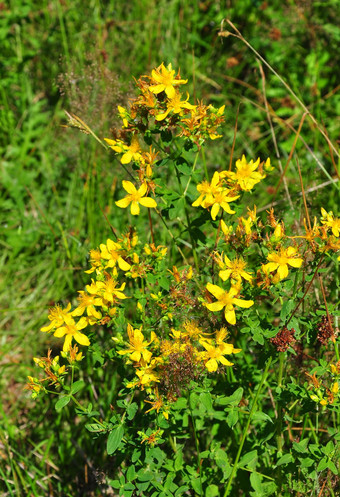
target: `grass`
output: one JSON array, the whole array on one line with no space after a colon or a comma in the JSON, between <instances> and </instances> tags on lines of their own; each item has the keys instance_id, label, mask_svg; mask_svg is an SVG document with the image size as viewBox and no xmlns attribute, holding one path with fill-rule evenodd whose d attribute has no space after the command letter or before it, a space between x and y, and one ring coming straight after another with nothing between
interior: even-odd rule
<instances>
[{"instance_id":1,"label":"grass","mask_svg":"<svg viewBox=\"0 0 340 497\"><path fill-rule=\"evenodd\" d=\"M122 224L113 204L116 182L121 175L119 163L87 135L61 126L67 122L63 108L78 115L103 138L117 122L117 104L126 101L131 90L131 80L163 61L181 68L181 74L194 82L188 90L216 106L226 104L227 121L222 140L216 141L203 161L213 170L228 164L238 109L237 131L234 156L268 157L285 167L304 112L297 99L301 100L318 123L319 129L309 117L305 118L296 148L285 175L286 187L281 185L275 198L278 203L286 202L285 187L292 201L292 208L286 215L292 219L304 211L296 155L300 164L308 205L313 206L313 216L321 205L333 211L339 203L338 158L321 132L336 146L340 105L337 82L339 28L336 23L336 2L273 2L269 5L257 1L229 2L132 1L128 3L107 1L71 2L26 0L25 2L11 1L0 9L0 37L2 45L0 104L1 191L0 264L0 305L1 353L0 362L2 398L0 429L0 487L5 495L71 495L81 485L80 495L91 495L100 480L99 473L106 463L98 456L95 465L85 454L91 454L90 441L75 442L82 433L77 425L71 426L45 402L33 404L23 389L27 374L33 374L32 356L43 354L46 337L38 331L45 322L48 307L59 301L67 302L83 286L87 252L111 235L107 219L118 230ZM219 36L222 19L231 19L247 41L278 72L282 81L262 63L261 68L250 46L233 36ZM260 207L272 202L272 191L264 191L253 200ZM225 21L221 30L232 30ZM69 460L79 460L69 469Z\"/></svg>"}]
</instances>

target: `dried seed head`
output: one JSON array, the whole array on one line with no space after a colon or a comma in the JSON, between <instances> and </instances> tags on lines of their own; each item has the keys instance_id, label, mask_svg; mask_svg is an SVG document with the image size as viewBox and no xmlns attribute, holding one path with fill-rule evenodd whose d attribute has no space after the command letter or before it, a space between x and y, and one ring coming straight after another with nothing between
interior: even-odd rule
<instances>
[{"instance_id":1,"label":"dried seed head","mask_svg":"<svg viewBox=\"0 0 340 497\"><path fill-rule=\"evenodd\" d=\"M270 339L271 342L276 348L279 352L283 352L287 350L290 344L296 341L297 340L293 337L296 332L296 331L293 327L290 331L286 326L279 331L276 336Z\"/></svg>"},{"instance_id":2,"label":"dried seed head","mask_svg":"<svg viewBox=\"0 0 340 497\"><path fill-rule=\"evenodd\" d=\"M321 317L321 321L317 324L316 328L318 331L317 335L317 339L321 344L326 345L330 338L333 342L335 339L335 337L333 325L333 320L332 316L329 316L325 315Z\"/></svg>"}]
</instances>

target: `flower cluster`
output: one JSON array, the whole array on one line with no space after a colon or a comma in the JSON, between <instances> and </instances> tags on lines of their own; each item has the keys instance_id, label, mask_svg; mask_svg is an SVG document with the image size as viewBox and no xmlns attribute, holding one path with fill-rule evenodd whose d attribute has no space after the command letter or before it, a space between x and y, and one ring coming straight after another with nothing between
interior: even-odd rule
<instances>
[{"instance_id":1,"label":"flower cluster","mask_svg":"<svg viewBox=\"0 0 340 497\"><path fill-rule=\"evenodd\" d=\"M308 389L313 391L309 395L312 400L322 406L332 406L340 403L339 385L340 381L340 360L336 364L330 363L325 370L324 374L318 377L315 371L313 374L306 373L307 376L310 382Z\"/></svg>"},{"instance_id":2,"label":"flower cluster","mask_svg":"<svg viewBox=\"0 0 340 497\"><path fill-rule=\"evenodd\" d=\"M56 338L64 338L63 351L66 353L70 351L73 339L82 346L90 346L89 337L82 332L86 327L102 324L109 324L117 313L122 301L128 298L124 292L126 284L126 279L139 277L143 278L160 261L165 257L167 250L164 246L145 245L143 249L143 259L136 253L136 247L139 242L134 232L114 241L108 238L106 244L100 244L99 248L90 251L90 260L91 268L85 272L95 276L86 287L78 292L78 304L72 311L70 302L64 309L58 304L49 310L49 325L42 327L40 331L52 333Z\"/></svg>"},{"instance_id":3,"label":"flower cluster","mask_svg":"<svg viewBox=\"0 0 340 497\"><path fill-rule=\"evenodd\" d=\"M229 332L223 327L211 335L209 335L193 321L187 321L176 329L172 328L166 336L161 337L152 331L149 340L143 331L142 327L134 329L132 325L128 323L127 330L128 341L124 344L125 348L119 350L118 354L126 357L128 365L132 363L135 370L135 379L126 383L128 388L145 390L151 400L147 400L152 406L148 412L154 410L161 411L165 418L168 419L171 404L179 396L192 380L196 380L206 372L214 373L222 366L230 366L234 365L225 357L242 351L234 348L233 344L225 342ZM117 343L117 337L112 339Z\"/></svg>"},{"instance_id":4,"label":"flower cluster","mask_svg":"<svg viewBox=\"0 0 340 497\"><path fill-rule=\"evenodd\" d=\"M123 165L131 164L137 169L140 185L139 189L131 181L123 181L123 188L129 193L126 197L116 202L117 207L125 208L131 204L131 213L137 216L140 212L139 204L152 209L158 206L154 198L146 196L150 191L154 192L156 186L152 178L154 174L154 167L158 165L159 161L164 155L161 143L162 133L166 132L182 138L200 147L207 138L214 139L219 138L218 128L223 121L224 106L216 110L212 105L207 106L200 102L195 105L190 103L188 93L184 99L180 89L188 81L180 78L180 73L176 74L170 63L167 67L163 64L152 70L150 75L141 76L136 82L139 94L130 104L129 109L119 106L118 109L123 125L116 138L104 138L112 150L121 155L120 160ZM143 148L142 143L152 141L155 148L150 145L149 149Z\"/></svg>"}]
</instances>

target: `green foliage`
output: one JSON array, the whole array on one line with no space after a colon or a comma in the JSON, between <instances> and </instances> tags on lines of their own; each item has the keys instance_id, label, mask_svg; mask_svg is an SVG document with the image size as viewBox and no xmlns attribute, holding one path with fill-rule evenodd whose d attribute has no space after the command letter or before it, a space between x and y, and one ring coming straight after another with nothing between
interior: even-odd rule
<instances>
[{"instance_id":1,"label":"green foliage","mask_svg":"<svg viewBox=\"0 0 340 497\"><path fill-rule=\"evenodd\" d=\"M158 244L168 246L167 261L158 261L144 283L161 300L153 302L153 329L170 328L171 320L158 304L172 305L173 265L177 265L180 273L188 267L179 254L179 247L193 267L192 246L204 268L199 297L195 302L195 316L210 333L225 324L222 313L203 312L204 285L211 276L211 254L217 249L209 230L219 228L207 210L191 208L198 195L196 185L205 179L210 181L215 171L228 170L238 105L239 111L233 164L243 153L249 158L270 157L275 168L268 183L244 197L233 218L246 217L246 206L258 205L260 221L266 225L265 211L276 201L275 210L291 235L305 234L300 222L305 215L295 155L285 174L291 203L282 182L276 195L273 190L281 177L266 110L261 73L253 52L235 36L218 36L219 30L233 30L223 19L230 18L249 43L267 60L326 131L331 143L336 143L340 100L336 90L339 61L336 2L228 2L133 1L129 2L38 2L28 0L4 4L0 11L1 70L0 111L1 188L0 195L0 306L2 357L0 363L2 404L0 408L0 489L5 495L45 495L52 489L58 495L198 495L214 497L228 491L230 495L289 495L293 493L336 495L339 479L339 405L332 398L337 372L329 366L339 361L338 342L319 340L327 324L322 316L331 315L336 328L338 317L338 263L329 251L318 268L318 260L307 261L303 276L288 278L271 287L270 300L262 289L246 287L263 309L244 309L231 340L244 351L232 358L234 365L190 384L172 406L169 420L149 407L141 391L134 396L120 382L133 379L134 367L125 365L116 349L123 350L127 323L136 320L135 301L147 308L150 298L129 279L127 317L121 311L107 327L89 335L92 344L84 359L72 367L72 380L61 373L62 385L49 396L38 396L32 402L22 390L26 375L37 376L44 371L32 365L32 355L41 357L47 348L60 355L58 340L37 331L46 323L47 307L75 302L76 292L90 283L91 275L83 275L88 251L112 237L112 229L121 234L136 223L142 242L150 244L147 216L127 218L114 203L124 195L119 180L128 179L119 162L86 133L61 127L67 123L62 108L78 117L102 139L121 124L116 105L125 105L132 96L131 81L161 63L172 63L188 81L189 93L218 108L226 104L223 139L211 141L203 154L192 141L178 141L179 151L157 164L163 221L157 220ZM296 145L311 222L322 207L338 216L339 192L335 153L307 116ZM304 109L271 70L263 65L268 103L282 166L286 165ZM283 327L296 332L287 352L277 352L272 341ZM265 262L271 247L264 247L261 254L245 250L249 263ZM160 135L165 149L174 146L174 134L164 129ZM173 311L176 319L191 315L187 305ZM188 282L188 295L197 297L196 280ZM145 132L144 143L152 145L156 134ZM239 249L228 249L229 258L239 255ZM316 270L322 277L327 309L323 294ZM270 356L272 360L267 376L263 374ZM214 283L218 284L218 268L215 262ZM292 318L295 307L303 296L303 302ZM136 323L144 326L142 311ZM169 240L169 230L176 236Z\"/></svg>"}]
</instances>

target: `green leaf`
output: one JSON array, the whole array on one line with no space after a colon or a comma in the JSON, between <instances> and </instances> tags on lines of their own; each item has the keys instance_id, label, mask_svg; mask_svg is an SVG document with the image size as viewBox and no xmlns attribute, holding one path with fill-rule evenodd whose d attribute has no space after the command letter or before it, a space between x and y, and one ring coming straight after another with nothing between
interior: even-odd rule
<instances>
[{"instance_id":1,"label":"green leaf","mask_svg":"<svg viewBox=\"0 0 340 497\"><path fill-rule=\"evenodd\" d=\"M307 452L307 448L309 441L309 439L305 439L298 443L297 442L293 442L293 447L297 452L301 453L305 453Z\"/></svg>"},{"instance_id":2,"label":"green leaf","mask_svg":"<svg viewBox=\"0 0 340 497\"><path fill-rule=\"evenodd\" d=\"M326 457L324 457L319 463L317 467L317 471L320 472L324 470L328 467L328 458Z\"/></svg>"},{"instance_id":3,"label":"green leaf","mask_svg":"<svg viewBox=\"0 0 340 497\"><path fill-rule=\"evenodd\" d=\"M315 463L314 459L307 457L305 458L299 458L301 465L300 463L301 468L306 468L311 467Z\"/></svg>"},{"instance_id":4,"label":"green leaf","mask_svg":"<svg viewBox=\"0 0 340 497\"><path fill-rule=\"evenodd\" d=\"M154 471L146 470L143 468L138 473L138 480L142 482L148 482L154 479L155 475Z\"/></svg>"},{"instance_id":5,"label":"green leaf","mask_svg":"<svg viewBox=\"0 0 340 497\"><path fill-rule=\"evenodd\" d=\"M234 405L234 406L238 405L242 398L243 394L243 387L239 387L231 396L227 397L221 397L217 399L216 399L215 403L219 405Z\"/></svg>"},{"instance_id":6,"label":"green leaf","mask_svg":"<svg viewBox=\"0 0 340 497\"><path fill-rule=\"evenodd\" d=\"M294 461L294 457L290 453L282 456L277 462L276 466L284 465Z\"/></svg>"},{"instance_id":7,"label":"green leaf","mask_svg":"<svg viewBox=\"0 0 340 497\"><path fill-rule=\"evenodd\" d=\"M111 431L108 437L107 444L107 450L108 456L112 454L116 451L120 444L124 434L124 429L123 425L119 425L119 426Z\"/></svg>"},{"instance_id":8,"label":"green leaf","mask_svg":"<svg viewBox=\"0 0 340 497\"><path fill-rule=\"evenodd\" d=\"M191 484L194 491L199 495L201 495L202 491L201 483L199 478L196 478L191 480Z\"/></svg>"},{"instance_id":9,"label":"green leaf","mask_svg":"<svg viewBox=\"0 0 340 497\"><path fill-rule=\"evenodd\" d=\"M205 497L215 497L219 496L219 489L217 485L213 484L210 484L206 489Z\"/></svg>"},{"instance_id":10,"label":"green leaf","mask_svg":"<svg viewBox=\"0 0 340 497\"><path fill-rule=\"evenodd\" d=\"M127 416L129 420L132 420L135 416L135 415L138 410L138 404L134 402L132 404L128 406L126 410L127 412Z\"/></svg>"},{"instance_id":11,"label":"green leaf","mask_svg":"<svg viewBox=\"0 0 340 497\"><path fill-rule=\"evenodd\" d=\"M170 286L170 279L165 276L160 276L162 277L158 278L158 282L160 286L161 287L167 291L169 290Z\"/></svg>"},{"instance_id":12,"label":"green leaf","mask_svg":"<svg viewBox=\"0 0 340 497\"><path fill-rule=\"evenodd\" d=\"M179 198L179 199L173 202L171 207L169 210L169 219L172 220L177 218L184 214L185 208L185 202L183 198Z\"/></svg>"},{"instance_id":13,"label":"green leaf","mask_svg":"<svg viewBox=\"0 0 340 497\"><path fill-rule=\"evenodd\" d=\"M238 464L239 467L243 467L247 466L252 462L258 457L257 450L253 450L245 454L241 459Z\"/></svg>"},{"instance_id":14,"label":"green leaf","mask_svg":"<svg viewBox=\"0 0 340 497\"><path fill-rule=\"evenodd\" d=\"M202 392L199 397L200 401L205 408L208 412L213 410L211 394L208 392Z\"/></svg>"},{"instance_id":15,"label":"green leaf","mask_svg":"<svg viewBox=\"0 0 340 497\"><path fill-rule=\"evenodd\" d=\"M238 411L234 409L233 409L229 411L227 418L227 422L228 426L232 428L237 422L239 417L238 415Z\"/></svg>"},{"instance_id":16,"label":"green leaf","mask_svg":"<svg viewBox=\"0 0 340 497\"><path fill-rule=\"evenodd\" d=\"M329 460L327 465L330 470L331 470L334 475L338 475L338 471L334 463L330 460Z\"/></svg>"},{"instance_id":17,"label":"green leaf","mask_svg":"<svg viewBox=\"0 0 340 497\"><path fill-rule=\"evenodd\" d=\"M134 463L140 458L141 454L141 450L140 450L136 448L135 448L132 455L131 460L132 463Z\"/></svg>"},{"instance_id":18,"label":"green leaf","mask_svg":"<svg viewBox=\"0 0 340 497\"><path fill-rule=\"evenodd\" d=\"M268 421L273 424L273 421L271 417L267 414L263 412L257 411L253 416L252 420L255 421L259 422L260 421Z\"/></svg>"},{"instance_id":19,"label":"green leaf","mask_svg":"<svg viewBox=\"0 0 340 497\"><path fill-rule=\"evenodd\" d=\"M136 478L135 466L134 465L130 465L126 473L126 478L128 482L130 482Z\"/></svg>"},{"instance_id":20,"label":"green leaf","mask_svg":"<svg viewBox=\"0 0 340 497\"><path fill-rule=\"evenodd\" d=\"M263 495L263 491L262 480L261 476L258 474L253 472L250 476L250 481L252 486L255 491L257 496L259 496L259 497Z\"/></svg>"},{"instance_id":21,"label":"green leaf","mask_svg":"<svg viewBox=\"0 0 340 497\"><path fill-rule=\"evenodd\" d=\"M183 465L183 455L182 451L179 451L177 454L177 455L174 462L174 467L175 471L178 471L182 469Z\"/></svg>"},{"instance_id":22,"label":"green leaf","mask_svg":"<svg viewBox=\"0 0 340 497\"><path fill-rule=\"evenodd\" d=\"M96 423L89 423L85 425L85 427L88 431L93 432L100 432L104 431L103 427L100 424Z\"/></svg>"},{"instance_id":23,"label":"green leaf","mask_svg":"<svg viewBox=\"0 0 340 497\"><path fill-rule=\"evenodd\" d=\"M71 400L69 396L63 396L58 399L55 405L55 409L58 410L60 410L64 408L70 401Z\"/></svg>"},{"instance_id":24,"label":"green leaf","mask_svg":"<svg viewBox=\"0 0 340 497\"><path fill-rule=\"evenodd\" d=\"M295 300L293 299L288 299L290 300L285 300L282 306L280 314L280 319L283 321L285 321L287 316L289 315L294 308L296 304Z\"/></svg>"},{"instance_id":25,"label":"green leaf","mask_svg":"<svg viewBox=\"0 0 340 497\"><path fill-rule=\"evenodd\" d=\"M177 169L184 175L191 175L192 169L192 167L190 166L185 162L181 163L177 163Z\"/></svg>"},{"instance_id":26,"label":"green leaf","mask_svg":"<svg viewBox=\"0 0 340 497\"><path fill-rule=\"evenodd\" d=\"M332 441L329 441L326 446L322 448L322 452L326 455L330 455L334 450L334 445Z\"/></svg>"},{"instance_id":27,"label":"green leaf","mask_svg":"<svg viewBox=\"0 0 340 497\"><path fill-rule=\"evenodd\" d=\"M79 381L74 382L71 389L71 393L74 394L75 394L83 388L84 388L85 384L86 383L82 380L77 380Z\"/></svg>"}]
</instances>

